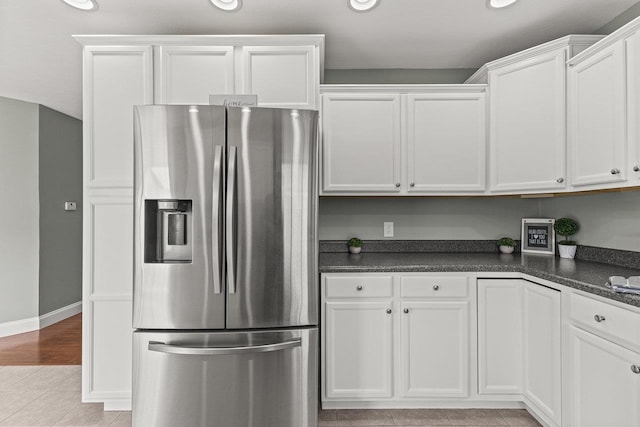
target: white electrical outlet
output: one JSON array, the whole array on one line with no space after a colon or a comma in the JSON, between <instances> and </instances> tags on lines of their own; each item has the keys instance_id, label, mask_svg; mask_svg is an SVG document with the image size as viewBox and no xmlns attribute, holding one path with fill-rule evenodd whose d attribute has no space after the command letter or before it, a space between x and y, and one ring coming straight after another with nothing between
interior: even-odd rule
<instances>
[{"instance_id":1,"label":"white electrical outlet","mask_svg":"<svg viewBox=\"0 0 640 427\"><path fill-rule=\"evenodd\" d=\"M384 222L383 232L383 236L386 237L393 237L394 235L394 223L392 222Z\"/></svg>"}]
</instances>

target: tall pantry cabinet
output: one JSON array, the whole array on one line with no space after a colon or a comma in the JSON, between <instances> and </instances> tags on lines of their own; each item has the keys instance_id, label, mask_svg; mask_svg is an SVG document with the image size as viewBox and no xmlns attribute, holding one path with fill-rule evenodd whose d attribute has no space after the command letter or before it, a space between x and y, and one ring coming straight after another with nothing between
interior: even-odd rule
<instances>
[{"instance_id":1,"label":"tall pantry cabinet","mask_svg":"<svg viewBox=\"0 0 640 427\"><path fill-rule=\"evenodd\" d=\"M86 402L104 402L105 410L131 409L133 252L133 106L148 104L208 104L209 94L257 94L259 106L310 109L317 109L324 51L324 35L287 36L92 36L75 36L84 47L83 68L83 183L85 204L83 210L83 327L82 400Z\"/></svg>"}]
</instances>

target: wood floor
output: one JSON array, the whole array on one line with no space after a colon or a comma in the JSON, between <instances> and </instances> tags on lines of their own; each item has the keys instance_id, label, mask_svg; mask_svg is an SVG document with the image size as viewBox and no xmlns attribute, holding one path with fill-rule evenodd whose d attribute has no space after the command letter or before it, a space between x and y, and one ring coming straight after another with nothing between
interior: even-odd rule
<instances>
[{"instance_id":1,"label":"wood floor","mask_svg":"<svg viewBox=\"0 0 640 427\"><path fill-rule=\"evenodd\" d=\"M78 314L41 330L0 338L0 365L81 365L81 346L82 314Z\"/></svg>"}]
</instances>

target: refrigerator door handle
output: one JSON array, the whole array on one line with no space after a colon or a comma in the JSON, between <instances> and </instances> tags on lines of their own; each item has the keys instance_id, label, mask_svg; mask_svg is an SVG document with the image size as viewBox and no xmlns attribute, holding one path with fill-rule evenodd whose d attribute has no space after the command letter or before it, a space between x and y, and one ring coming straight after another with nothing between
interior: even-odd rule
<instances>
[{"instance_id":1,"label":"refrigerator door handle","mask_svg":"<svg viewBox=\"0 0 640 427\"><path fill-rule=\"evenodd\" d=\"M214 294L221 294L221 280L220 239L220 211L221 191L222 177L221 179L222 165L222 146L216 146L214 155L213 176L212 221L212 250L213 272L214 278L213 282L214 288Z\"/></svg>"},{"instance_id":2,"label":"refrigerator door handle","mask_svg":"<svg viewBox=\"0 0 640 427\"><path fill-rule=\"evenodd\" d=\"M235 146L229 146L229 153L228 170L227 181L228 185L226 203L226 231L225 233L226 245L227 274L229 294L233 294L236 292L235 279L235 261L234 210L234 204L236 188L237 149Z\"/></svg>"},{"instance_id":3,"label":"refrigerator door handle","mask_svg":"<svg viewBox=\"0 0 640 427\"><path fill-rule=\"evenodd\" d=\"M264 353L284 350L302 346L302 341L300 337L299 338L277 343L251 346L233 347L198 347L176 346L159 342L149 342L148 349L152 351L171 354L188 355L212 356L238 354L255 353Z\"/></svg>"}]
</instances>

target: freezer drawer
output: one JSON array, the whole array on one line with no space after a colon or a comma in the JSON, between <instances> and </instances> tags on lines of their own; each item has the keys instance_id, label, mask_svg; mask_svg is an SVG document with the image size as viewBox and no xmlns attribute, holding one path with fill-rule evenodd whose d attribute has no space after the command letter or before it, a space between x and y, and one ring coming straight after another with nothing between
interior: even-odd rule
<instances>
[{"instance_id":1,"label":"freezer drawer","mask_svg":"<svg viewBox=\"0 0 640 427\"><path fill-rule=\"evenodd\" d=\"M249 332L134 332L133 426L173 427L177 426L236 427L317 427L317 328L297 330Z\"/></svg>"}]
</instances>

